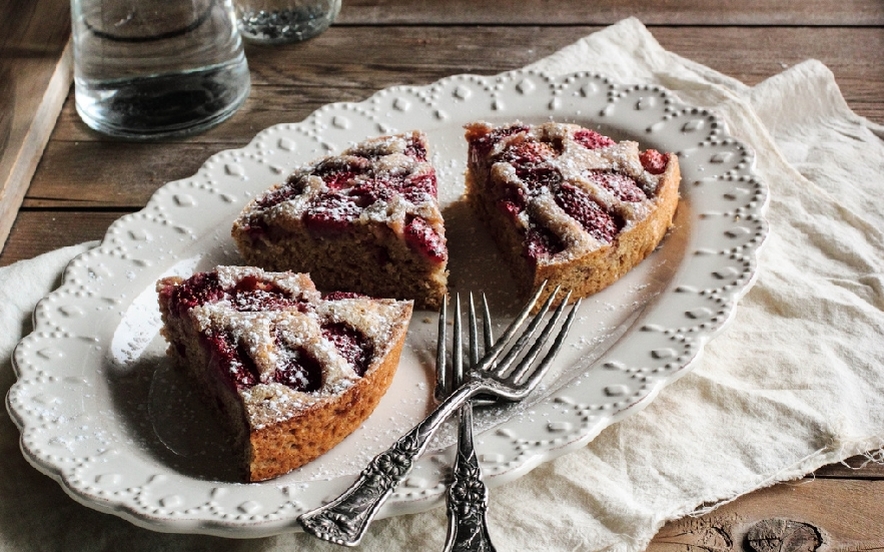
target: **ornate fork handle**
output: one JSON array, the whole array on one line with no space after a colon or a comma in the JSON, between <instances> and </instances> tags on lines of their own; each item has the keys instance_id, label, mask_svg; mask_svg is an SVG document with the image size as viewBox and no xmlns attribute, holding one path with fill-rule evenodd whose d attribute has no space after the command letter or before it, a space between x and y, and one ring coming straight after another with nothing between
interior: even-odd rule
<instances>
[{"instance_id":1,"label":"ornate fork handle","mask_svg":"<svg viewBox=\"0 0 884 552\"><path fill-rule=\"evenodd\" d=\"M468 381L454 392L430 414L386 451L376 456L362 472L357 480L347 491L332 502L299 516L298 520L306 531L321 539L341 545L354 546L358 544L371 521L399 482L403 480L412 469L414 461L425 449L436 430L472 396L487 388L481 380L474 379Z\"/></svg>"},{"instance_id":2,"label":"ornate fork handle","mask_svg":"<svg viewBox=\"0 0 884 552\"><path fill-rule=\"evenodd\" d=\"M482 480L477 456L473 445L472 430L472 406L469 402L461 408L460 443L453 470L453 480L449 488L447 505L449 524L449 534L444 552L496 552L489 535L485 518L488 501L488 489Z\"/></svg>"}]
</instances>

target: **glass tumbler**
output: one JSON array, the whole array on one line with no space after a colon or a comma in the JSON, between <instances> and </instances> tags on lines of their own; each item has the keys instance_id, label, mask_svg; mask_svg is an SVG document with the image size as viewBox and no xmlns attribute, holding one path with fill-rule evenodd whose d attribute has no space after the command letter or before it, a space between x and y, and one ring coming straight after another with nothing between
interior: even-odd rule
<instances>
[{"instance_id":1,"label":"glass tumbler","mask_svg":"<svg viewBox=\"0 0 884 552\"><path fill-rule=\"evenodd\" d=\"M241 33L247 39L257 43L276 44L303 41L322 33L333 23L341 8L341 0L235 0L236 15Z\"/></svg>"},{"instance_id":2,"label":"glass tumbler","mask_svg":"<svg viewBox=\"0 0 884 552\"><path fill-rule=\"evenodd\" d=\"M154 138L195 133L206 129L226 119L238 109L250 92L250 78L241 37L235 22L232 0L71 0L72 17L76 107L80 116L89 127L108 135L126 138Z\"/></svg>"}]
</instances>

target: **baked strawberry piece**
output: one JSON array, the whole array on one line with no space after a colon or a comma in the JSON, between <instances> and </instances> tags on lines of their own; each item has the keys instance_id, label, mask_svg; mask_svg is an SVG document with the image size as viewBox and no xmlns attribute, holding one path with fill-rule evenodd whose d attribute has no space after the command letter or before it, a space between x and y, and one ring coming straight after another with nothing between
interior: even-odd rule
<instances>
[{"instance_id":1,"label":"baked strawberry piece","mask_svg":"<svg viewBox=\"0 0 884 552\"><path fill-rule=\"evenodd\" d=\"M373 411L390 384L398 364L412 310L412 302L389 299L375 299L351 293L320 294L307 275L288 272L269 273L254 267L221 266L210 272L199 272L187 279L169 277L158 281L157 288L163 323L162 333L169 343L168 354L230 428L237 444L235 461L241 465L244 480L259 481L282 475L324 454L358 427Z\"/></svg>"},{"instance_id":2,"label":"baked strawberry piece","mask_svg":"<svg viewBox=\"0 0 884 552\"><path fill-rule=\"evenodd\" d=\"M472 207L488 228L525 294L546 280L550 280L549 292L557 285L573 290L573 299L595 293L619 279L655 249L671 225L678 202L680 175L677 155L650 150L640 151L637 142L616 141L593 130L576 125L551 122L534 126L518 123L499 126L478 122L466 126L466 139L468 143L467 196Z\"/></svg>"},{"instance_id":3,"label":"baked strawberry piece","mask_svg":"<svg viewBox=\"0 0 884 552\"><path fill-rule=\"evenodd\" d=\"M428 158L428 145L424 133L413 132L366 140L335 156L325 157L296 170L282 183L261 194L248 204L233 225L232 235L246 262L270 270L290 270L309 273L319 289L353 291L377 297L390 297L414 300L418 308L438 309L446 290L448 253L442 217L438 206L436 173Z\"/></svg>"}]
</instances>

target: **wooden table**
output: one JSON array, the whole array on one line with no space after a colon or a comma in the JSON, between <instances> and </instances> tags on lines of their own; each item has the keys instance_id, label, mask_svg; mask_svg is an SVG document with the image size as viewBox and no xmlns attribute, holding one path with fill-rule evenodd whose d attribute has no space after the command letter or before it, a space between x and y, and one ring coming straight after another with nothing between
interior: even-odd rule
<instances>
[{"instance_id":1,"label":"wooden table","mask_svg":"<svg viewBox=\"0 0 884 552\"><path fill-rule=\"evenodd\" d=\"M63 246L101 238L110 223L123 214L141 209L155 190L168 181L191 176L213 152L245 145L258 131L276 123L299 121L327 102L362 100L377 90L399 84L427 84L445 76L461 73L495 74L533 62L602 27L629 16L638 16L665 48L752 85L808 58L818 58L833 71L849 105L859 114L884 124L884 2L880 0L747 0L742 2L597 0L593 2L530 0L346 0L338 21L329 31L308 43L278 47L247 47L254 88L244 107L221 126L194 137L156 143L134 143L109 140L89 130L77 116L70 87L69 9L66 0L0 0L0 98L10 95L4 84L12 75L15 104L0 109L15 113L10 123L0 117L0 148L5 124L11 132L0 157L0 240L6 241L0 259L0 267ZM854 458L845 466L830 466L801 481L778 485L747 495L704 516L676 521L661 529L650 550L798 550L868 550L884 547L884 468L873 463L857 469L864 459ZM784 542L750 538L765 527Z\"/></svg>"}]
</instances>

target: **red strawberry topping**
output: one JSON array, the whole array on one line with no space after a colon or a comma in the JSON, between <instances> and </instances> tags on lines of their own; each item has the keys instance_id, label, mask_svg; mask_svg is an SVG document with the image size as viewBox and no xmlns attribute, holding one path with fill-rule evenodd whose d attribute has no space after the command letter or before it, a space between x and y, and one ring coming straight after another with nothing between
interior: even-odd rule
<instances>
[{"instance_id":1,"label":"red strawberry topping","mask_svg":"<svg viewBox=\"0 0 884 552\"><path fill-rule=\"evenodd\" d=\"M470 132L466 137L471 149L475 149L478 156L484 156L488 154L499 141L508 136L528 131L529 127L522 125L510 125L512 126L495 128L491 132L485 133L478 133Z\"/></svg>"},{"instance_id":2,"label":"red strawberry topping","mask_svg":"<svg viewBox=\"0 0 884 552\"><path fill-rule=\"evenodd\" d=\"M407 145L404 154L420 162L427 162L427 151L425 147L420 143L414 139L410 139Z\"/></svg>"},{"instance_id":3,"label":"red strawberry topping","mask_svg":"<svg viewBox=\"0 0 884 552\"><path fill-rule=\"evenodd\" d=\"M544 258L554 255L564 250L564 246L559 237L546 227L536 225L532 225L528 230L525 237L525 253L528 258L536 261L537 259Z\"/></svg>"},{"instance_id":4,"label":"red strawberry topping","mask_svg":"<svg viewBox=\"0 0 884 552\"><path fill-rule=\"evenodd\" d=\"M234 343L233 337L227 334L208 334L204 336L213 355L213 359L220 370L226 370L225 377L237 388L242 389L252 387L258 383L258 371L254 362L248 354L245 347Z\"/></svg>"},{"instance_id":5,"label":"red strawberry topping","mask_svg":"<svg viewBox=\"0 0 884 552\"><path fill-rule=\"evenodd\" d=\"M353 188L349 195L361 197L360 205L366 207L376 201L388 201L398 193L406 200L414 204L418 204L429 201L436 197L437 185L435 174L430 173L404 176L398 175L387 178L379 178L363 181Z\"/></svg>"},{"instance_id":6,"label":"red strawberry topping","mask_svg":"<svg viewBox=\"0 0 884 552\"><path fill-rule=\"evenodd\" d=\"M382 179L370 179L361 181L351 189L347 190L346 193L352 200L356 204L362 208L367 207L377 201L388 201L396 194L396 190L392 187L390 182Z\"/></svg>"},{"instance_id":7,"label":"red strawberry topping","mask_svg":"<svg viewBox=\"0 0 884 552\"><path fill-rule=\"evenodd\" d=\"M255 312L265 310L280 310L294 307L299 305L300 301L290 296L283 290L273 284L259 279L253 276L247 276L237 283L236 287L230 291L233 307L238 311Z\"/></svg>"},{"instance_id":8,"label":"red strawberry topping","mask_svg":"<svg viewBox=\"0 0 884 552\"><path fill-rule=\"evenodd\" d=\"M563 180L561 173L556 169L548 166L541 165L537 166L530 166L516 167L516 175L525 182L530 190L537 190L544 187L552 189L558 186Z\"/></svg>"},{"instance_id":9,"label":"red strawberry topping","mask_svg":"<svg viewBox=\"0 0 884 552\"><path fill-rule=\"evenodd\" d=\"M200 304L213 303L223 299L225 294L217 275L213 273L199 273L181 285L163 289L160 293L165 295L169 298L169 302L177 311L182 316L193 307Z\"/></svg>"},{"instance_id":10,"label":"red strawberry topping","mask_svg":"<svg viewBox=\"0 0 884 552\"><path fill-rule=\"evenodd\" d=\"M663 154L656 150L652 149L649 149L640 153L640 160L643 167L646 171L652 174L661 174L665 171L669 156L668 154Z\"/></svg>"},{"instance_id":11,"label":"red strawberry topping","mask_svg":"<svg viewBox=\"0 0 884 552\"><path fill-rule=\"evenodd\" d=\"M610 191L619 199L626 202L638 202L643 201L646 197L645 193L638 185L635 180L624 174L600 170L588 172L587 177L598 185Z\"/></svg>"},{"instance_id":12,"label":"red strawberry topping","mask_svg":"<svg viewBox=\"0 0 884 552\"><path fill-rule=\"evenodd\" d=\"M595 131L590 129L581 129L574 133L574 140L588 149L597 149L614 145L617 143L614 140Z\"/></svg>"},{"instance_id":13,"label":"red strawberry topping","mask_svg":"<svg viewBox=\"0 0 884 552\"><path fill-rule=\"evenodd\" d=\"M541 163L556 156L557 152L551 145L545 142L524 140L510 146L502 154L502 159L511 163L515 166L521 166Z\"/></svg>"},{"instance_id":14,"label":"red strawberry topping","mask_svg":"<svg viewBox=\"0 0 884 552\"><path fill-rule=\"evenodd\" d=\"M356 373L361 377L365 374L370 360L373 354L370 344L364 336L353 328L339 323L324 326L322 330L323 336L334 344L338 351L351 365Z\"/></svg>"},{"instance_id":15,"label":"red strawberry topping","mask_svg":"<svg viewBox=\"0 0 884 552\"><path fill-rule=\"evenodd\" d=\"M353 186L353 179L360 175L366 174L370 169L370 161L368 160L354 157L350 157L345 160L339 159L326 160L320 163L313 169L312 174L321 178L325 184L330 190L335 191Z\"/></svg>"},{"instance_id":16,"label":"red strawberry topping","mask_svg":"<svg viewBox=\"0 0 884 552\"><path fill-rule=\"evenodd\" d=\"M598 240L610 243L619 232L622 226L622 222L618 223L614 216L605 209L583 190L570 184L563 184L558 190L555 198L556 202L567 214L573 218L589 233Z\"/></svg>"},{"instance_id":17,"label":"red strawberry topping","mask_svg":"<svg viewBox=\"0 0 884 552\"><path fill-rule=\"evenodd\" d=\"M362 209L354 200L354 198L336 193L330 193L314 198L312 203L305 211L303 215L304 224L310 229L318 231L339 231L347 229L355 219L359 217Z\"/></svg>"},{"instance_id":18,"label":"red strawberry topping","mask_svg":"<svg viewBox=\"0 0 884 552\"><path fill-rule=\"evenodd\" d=\"M335 191L350 187L354 178L358 174L351 171L341 171L328 174L323 177L323 181L330 190Z\"/></svg>"},{"instance_id":19,"label":"red strawberry topping","mask_svg":"<svg viewBox=\"0 0 884 552\"><path fill-rule=\"evenodd\" d=\"M413 175L403 182L399 191L403 194L405 198L413 203L428 201L428 197L432 199L437 197L437 181L435 173L421 174Z\"/></svg>"},{"instance_id":20,"label":"red strawberry topping","mask_svg":"<svg viewBox=\"0 0 884 552\"><path fill-rule=\"evenodd\" d=\"M504 197L498 200L498 206L514 220L524 209L527 204L527 199L525 193L522 188L513 186L506 188Z\"/></svg>"},{"instance_id":21,"label":"red strawberry topping","mask_svg":"<svg viewBox=\"0 0 884 552\"><path fill-rule=\"evenodd\" d=\"M407 244L414 249L433 261L439 263L441 263L447 260L447 251L444 241L428 223L426 220L420 217L414 217L407 222L404 231L404 237Z\"/></svg>"},{"instance_id":22,"label":"red strawberry topping","mask_svg":"<svg viewBox=\"0 0 884 552\"><path fill-rule=\"evenodd\" d=\"M318 361L301 348L290 349L278 337L276 341L279 353L279 357L276 370L273 376L273 380L297 391L308 392L318 391L322 384L322 370Z\"/></svg>"}]
</instances>

